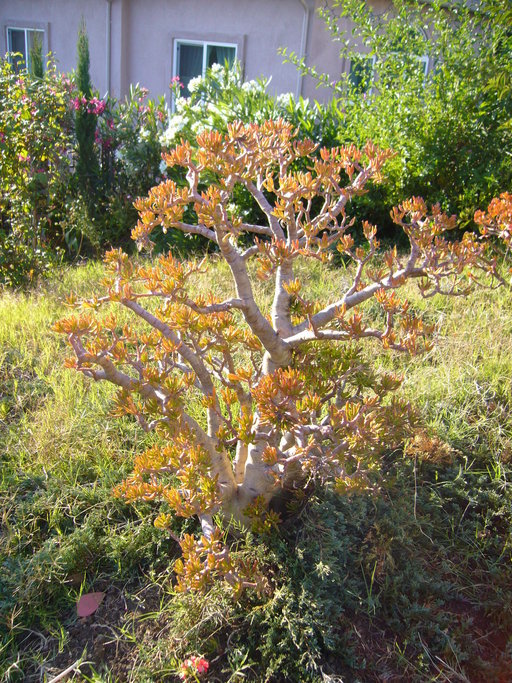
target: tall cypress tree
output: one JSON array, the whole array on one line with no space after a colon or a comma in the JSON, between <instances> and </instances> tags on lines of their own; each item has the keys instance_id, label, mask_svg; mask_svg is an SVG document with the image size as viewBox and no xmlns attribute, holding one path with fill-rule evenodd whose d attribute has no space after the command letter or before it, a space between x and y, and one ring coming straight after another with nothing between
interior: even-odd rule
<instances>
[{"instance_id":1,"label":"tall cypress tree","mask_svg":"<svg viewBox=\"0 0 512 683\"><path fill-rule=\"evenodd\" d=\"M75 127L78 146L78 157L76 171L80 191L91 215L94 213L95 195L98 187L99 173L99 165L95 150L94 144L96 125L96 116L87 111L87 104L92 96L92 89L90 75L89 43L84 20L82 19L78 32L77 51L77 70L76 74L79 97L86 100L86 104L81 104L76 113Z\"/></svg>"}]
</instances>

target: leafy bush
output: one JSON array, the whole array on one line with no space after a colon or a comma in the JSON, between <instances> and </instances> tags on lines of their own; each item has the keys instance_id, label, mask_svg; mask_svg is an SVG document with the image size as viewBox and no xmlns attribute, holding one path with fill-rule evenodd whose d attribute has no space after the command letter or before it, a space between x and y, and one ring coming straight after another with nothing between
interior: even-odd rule
<instances>
[{"instance_id":1,"label":"leafy bush","mask_svg":"<svg viewBox=\"0 0 512 683\"><path fill-rule=\"evenodd\" d=\"M179 81L173 83L175 113L170 116L168 127L160 139L165 150L185 139L194 145L198 133L204 130L215 130L226 133L229 123L236 121L247 123L261 123L282 118L297 127L299 136L309 138L327 145L335 140L335 128L338 124L336 105L323 107L316 103L311 107L309 100L300 97L298 101L292 93L286 93L275 97L270 95L267 90L271 79L244 81L240 63L236 62L231 66L215 64L208 69L204 77L199 76L191 80L188 86L190 97L182 98Z\"/></svg>"},{"instance_id":2,"label":"leafy bush","mask_svg":"<svg viewBox=\"0 0 512 683\"><path fill-rule=\"evenodd\" d=\"M163 96L157 101L147 99L147 90L138 85L130 86L130 92L124 100L118 101L110 97L103 102L103 106L97 113L96 148L101 167L99 195L97 199L102 208L102 218L98 219L100 236L102 245L128 245L130 232L136 223L137 213L132 204L140 196L145 195L154 184L160 182L163 176L160 137L167 123L168 115L167 105Z\"/></svg>"},{"instance_id":3,"label":"leafy bush","mask_svg":"<svg viewBox=\"0 0 512 683\"><path fill-rule=\"evenodd\" d=\"M96 380L105 380L117 386L116 414L135 416L145 431L156 431L162 440L136 459L134 472L118 492L128 500L159 498L181 517L199 516L205 532L198 544L190 535L181 540L185 560L176 564L180 589L205 588L214 577L223 575L236 591L255 580L252 567L235 567L211 521L214 513L264 532L279 522L268 503L283 490L303 491L307 480L335 481L339 492L353 492L377 487L382 449L398 444L416 424L411 408L392 396L401 379L370 367L351 342L371 338L388 348L413 354L430 347L433 327L422 321L396 293L408 279L417 279L422 296L465 294L470 286L463 272L503 285L495 260L487 252L491 233L510 243L510 195L505 196L478 218L485 227L481 238L466 232L458 243L443 236L457 221L416 197L393 209L393 221L402 228L410 243L409 255L401 259L394 248L377 261L376 229L366 222L363 227L368 246L355 248L346 211L349 198L361 193L370 180L379 180L388 154L368 143L361 152L354 147L323 149L305 174L300 165L316 147L312 141L297 139L292 126L280 120L258 124L228 126L227 135L205 130L196 137L197 149L184 142L165 157L168 164L186 170L186 186L167 180L136 204L141 217L132 235L140 248L151 247L151 236L158 226L204 236L217 246L232 275L234 297L195 296L193 283L202 265L180 262L169 253L150 265L132 263L126 254L113 250L105 256L110 274L105 296L78 303L72 296L68 303L83 310L55 324L56 331L66 334L76 356L68 364ZM353 278L327 302L310 298L295 270L299 257L328 263L334 246L358 267ZM266 219L257 225L242 221L232 200L235 185L244 186ZM89 311L111 302L122 305L152 329L147 332L111 314L100 318ZM261 304L254 295L254 277L273 281L272 304ZM166 529L173 518L164 511L154 523Z\"/></svg>"},{"instance_id":4,"label":"leafy bush","mask_svg":"<svg viewBox=\"0 0 512 683\"><path fill-rule=\"evenodd\" d=\"M25 72L16 73L7 60L0 62L0 281L14 287L34 278L60 257L61 240L58 226L63 214L63 199L71 174L71 152L72 148L71 119L68 104L68 87L66 79L58 75L53 64L49 62L44 78L32 78Z\"/></svg>"},{"instance_id":5,"label":"leafy bush","mask_svg":"<svg viewBox=\"0 0 512 683\"><path fill-rule=\"evenodd\" d=\"M338 142L360 145L369 139L396 152L396 158L387 166L388 181L384 192L371 193L362 201L359 213L382 224L387 220L387 207L413 195L421 195L429 202L441 202L444 210L458 213L462 226L471 226L475 210L512 185L512 164L509 155L503 152L511 145L512 95L510 81L512 74L510 8L507 0L482 0L470 3L452 3L449 9L441 2L426 3L415 0L393 0L391 10L381 14L364 0L337 0L321 13L332 35L340 46L340 57L352 66L350 72L335 77L307 68L293 55L287 56L304 71L316 77L320 85L329 87L336 99L339 115ZM351 39L341 27L340 19L349 23ZM426 75L424 57L428 58L429 69Z\"/></svg>"}]
</instances>

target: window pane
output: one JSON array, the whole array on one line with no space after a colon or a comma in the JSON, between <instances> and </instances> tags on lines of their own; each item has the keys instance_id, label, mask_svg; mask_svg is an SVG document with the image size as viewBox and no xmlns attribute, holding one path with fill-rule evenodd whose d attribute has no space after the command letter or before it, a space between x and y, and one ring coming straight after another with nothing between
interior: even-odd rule
<instances>
[{"instance_id":1,"label":"window pane","mask_svg":"<svg viewBox=\"0 0 512 683\"><path fill-rule=\"evenodd\" d=\"M26 64L27 53L26 55L25 33L25 29L8 29L8 48L10 52L22 53L22 58L19 57L13 58L13 62L16 72Z\"/></svg>"},{"instance_id":2,"label":"window pane","mask_svg":"<svg viewBox=\"0 0 512 683\"><path fill-rule=\"evenodd\" d=\"M373 75L373 59L369 57L360 56L362 57L352 59L350 65L349 82L354 91L362 93L367 91L370 88Z\"/></svg>"},{"instance_id":3,"label":"window pane","mask_svg":"<svg viewBox=\"0 0 512 683\"><path fill-rule=\"evenodd\" d=\"M44 67L43 50L43 31L37 30L27 30L28 55L27 66L28 70L34 75L38 76L42 76Z\"/></svg>"},{"instance_id":4,"label":"window pane","mask_svg":"<svg viewBox=\"0 0 512 683\"><path fill-rule=\"evenodd\" d=\"M203 46L199 45L180 43L178 45L177 74L184 87L182 93L184 97L189 97L188 84L192 78L202 75L203 55Z\"/></svg>"},{"instance_id":5,"label":"window pane","mask_svg":"<svg viewBox=\"0 0 512 683\"><path fill-rule=\"evenodd\" d=\"M224 66L226 59L230 66L233 65L236 54L236 50L234 47L214 45L207 45L207 66L210 67L216 63Z\"/></svg>"}]
</instances>

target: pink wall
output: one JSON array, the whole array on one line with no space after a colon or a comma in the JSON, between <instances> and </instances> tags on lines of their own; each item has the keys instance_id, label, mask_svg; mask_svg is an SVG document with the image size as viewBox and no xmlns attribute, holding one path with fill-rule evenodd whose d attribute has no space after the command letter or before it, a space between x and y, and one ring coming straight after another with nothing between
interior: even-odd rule
<instances>
[{"instance_id":1,"label":"pink wall","mask_svg":"<svg viewBox=\"0 0 512 683\"><path fill-rule=\"evenodd\" d=\"M291 49L298 50L300 46L303 10L299 0L294 0L211 0L124 0L127 27L125 49L127 77L133 82L139 82L149 88L153 95L165 91L172 75L173 61L173 39L190 38L238 43L245 68L245 75L248 79L272 76L271 90L278 92L293 90L297 75L294 67L282 64L282 60L277 54L277 47L287 44Z\"/></svg>"},{"instance_id":2,"label":"pink wall","mask_svg":"<svg viewBox=\"0 0 512 683\"><path fill-rule=\"evenodd\" d=\"M113 95L125 95L130 84L138 82L148 88L152 96L168 93L168 87L173 71L173 39L183 38L237 43L247 79L272 76L270 91L275 93L290 92L296 93L299 86L305 96L321 100L329 99L329 90L315 88L315 83L306 77L301 81L294 66L284 63L276 50L283 46L299 54L303 43L306 12L303 3L311 8L307 34L307 64L313 64L336 80L347 66L339 59L337 46L313 8L325 5L325 0L0 0L0 55L6 52L6 25L45 28L45 48L55 53L60 71L68 71L76 67L76 39L81 16L85 19L90 43L91 75L95 87L104 95L109 85ZM110 45L110 65L107 59L108 32L107 25L109 15L111 20ZM372 0L380 11L389 6L388 0Z\"/></svg>"},{"instance_id":3,"label":"pink wall","mask_svg":"<svg viewBox=\"0 0 512 683\"><path fill-rule=\"evenodd\" d=\"M106 87L106 4L105 0L88 0L81 2L74 0L1 0L0 5L0 54L6 54L6 26L13 22L28 29L35 24L42 23L47 31L45 47L56 55L59 70L66 72L76 68L76 44L79 25L82 15L85 20L90 43L91 75L94 85L103 93Z\"/></svg>"}]
</instances>

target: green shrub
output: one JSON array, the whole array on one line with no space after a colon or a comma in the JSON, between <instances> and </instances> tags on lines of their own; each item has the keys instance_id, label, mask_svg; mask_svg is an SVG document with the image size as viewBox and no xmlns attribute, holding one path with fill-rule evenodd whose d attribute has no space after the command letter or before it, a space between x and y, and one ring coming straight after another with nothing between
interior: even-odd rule
<instances>
[{"instance_id":1,"label":"green shrub","mask_svg":"<svg viewBox=\"0 0 512 683\"><path fill-rule=\"evenodd\" d=\"M337 101L339 115L338 138L340 143L354 142L357 146L370 139L380 146L393 149L397 155L387 168L388 180L385 193L370 193L359 205L359 212L382 225L387 216L387 206L413 195L420 195L430 202L441 202L444 209L459 214L463 226L471 225L475 209L512 185L512 161L506 152L512 140L512 89L510 85L512 58L509 3L503 0L480 0L475 3L453 3L449 10L440 2L425 3L418 0L393 0L391 11L380 14L364 0L335 0L331 7L320 12L340 48L340 57L352 64L350 72L335 78L306 67L293 55L287 56L304 71L316 77L320 85L329 87ZM351 37L340 26L340 19L349 20ZM425 75L424 56L428 57L429 70Z\"/></svg>"},{"instance_id":2,"label":"green shrub","mask_svg":"<svg viewBox=\"0 0 512 683\"><path fill-rule=\"evenodd\" d=\"M17 286L33 279L52 263L60 259L61 238L58 227L62 213L62 198L71 175L71 124L66 81L58 74L50 61L44 78L34 78L25 72L16 73L7 60L2 60L0 69L0 283Z\"/></svg>"}]
</instances>

